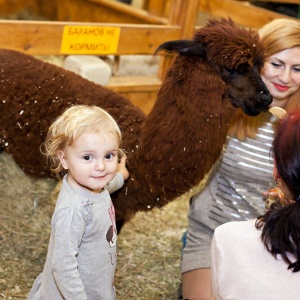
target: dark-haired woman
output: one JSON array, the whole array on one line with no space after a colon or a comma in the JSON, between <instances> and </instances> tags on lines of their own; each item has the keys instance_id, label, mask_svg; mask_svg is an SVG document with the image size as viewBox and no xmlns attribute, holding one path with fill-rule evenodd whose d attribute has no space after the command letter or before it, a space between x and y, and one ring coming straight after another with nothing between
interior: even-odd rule
<instances>
[{"instance_id":1,"label":"dark-haired woman","mask_svg":"<svg viewBox=\"0 0 300 300\"><path fill-rule=\"evenodd\" d=\"M218 299L244 300L261 299L267 300L286 299L293 300L299 299L300 291L300 183L300 110L285 116L277 129L273 143L274 165L273 177L284 196L284 201L274 203L266 213L254 220L231 222L221 225L215 229L211 248L213 287L214 296Z\"/></svg>"}]
</instances>

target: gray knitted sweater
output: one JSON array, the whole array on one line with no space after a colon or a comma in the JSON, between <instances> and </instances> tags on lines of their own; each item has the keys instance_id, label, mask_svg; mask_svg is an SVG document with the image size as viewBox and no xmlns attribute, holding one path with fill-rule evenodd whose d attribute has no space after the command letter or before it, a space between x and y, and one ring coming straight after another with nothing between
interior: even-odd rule
<instances>
[{"instance_id":1,"label":"gray knitted sweater","mask_svg":"<svg viewBox=\"0 0 300 300\"><path fill-rule=\"evenodd\" d=\"M115 224L115 214L113 205L110 196L111 193L122 187L124 181L122 175L118 173L115 177L101 193L97 194L84 189L73 189L68 183L65 175L63 182L57 201L51 224L52 228L46 261L43 271L36 279L27 299L35 299L56 300L60 299L93 300L106 300L115 299L115 290L113 284L116 262L117 253L116 248L117 234Z\"/></svg>"}]
</instances>

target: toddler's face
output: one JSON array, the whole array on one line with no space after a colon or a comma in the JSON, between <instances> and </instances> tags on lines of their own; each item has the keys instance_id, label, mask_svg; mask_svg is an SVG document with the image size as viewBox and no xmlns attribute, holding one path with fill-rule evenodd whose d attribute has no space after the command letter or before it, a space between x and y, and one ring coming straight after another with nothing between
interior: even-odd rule
<instances>
[{"instance_id":1,"label":"toddler's face","mask_svg":"<svg viewBox=\"0 0 300 300\"><path fill-rule=\"evenodd\" d=\"M87 134L83 134L78 137L73 144L60 154L60 159L64 168L68 170L68 183L75 188L80 186L97 193L101 191L114 177L116 173L118 162L118 152L119 146L117 137L109 133L104 135L102 134L91 133Z\"/></svg>"}]
</instances>

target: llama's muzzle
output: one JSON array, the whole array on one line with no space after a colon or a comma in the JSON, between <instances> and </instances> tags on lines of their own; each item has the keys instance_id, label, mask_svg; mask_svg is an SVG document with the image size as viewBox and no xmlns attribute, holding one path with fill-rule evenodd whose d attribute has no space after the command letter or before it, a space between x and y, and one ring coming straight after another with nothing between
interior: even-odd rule
<instances>
[{"instance_id":1,"label":"llama's muzzle","mask_svg":"<svg viewBox=\"0 0 300 300\"><path fill-rule=\"evenodd\" d=\"M272 96L268 90L262 90L258 96L259 99L266 107L270 107L269 106L272 102L273 101L273 97Z\"/></svg>"}]
</instances>

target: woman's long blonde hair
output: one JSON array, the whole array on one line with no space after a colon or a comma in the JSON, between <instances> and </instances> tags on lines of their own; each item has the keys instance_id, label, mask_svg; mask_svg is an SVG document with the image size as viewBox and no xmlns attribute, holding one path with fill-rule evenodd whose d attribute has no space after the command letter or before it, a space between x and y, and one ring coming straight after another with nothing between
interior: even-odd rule
<instances>
[{"instance_id":1,"label":"woman's long blonde hair","mask_svg":"<svg viewBox=\"0 0 300 300\"><path fill-rule=\"evenodd\" d=\"M265 46L266 52L266 57L269 57L284 50L298 46L300 46L300 21L289 19L275 19L261 28L259 32L260 37ZM237 137L239 140L243 140L248 137L251 138L255 138L258 129L265 114L261 113L258 117L252 117L244 114L242 110L238 109L231 123L229 131L229 135ZM285 110L290 111L300 107L300 88L295 93L289 96Z\"/></svg>"}]
</instances>

